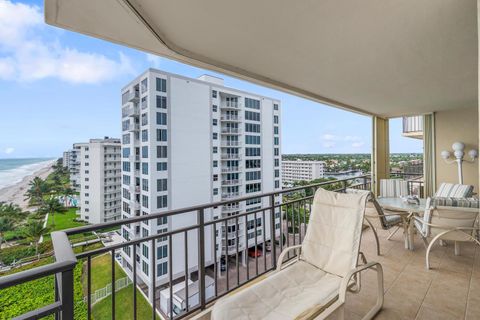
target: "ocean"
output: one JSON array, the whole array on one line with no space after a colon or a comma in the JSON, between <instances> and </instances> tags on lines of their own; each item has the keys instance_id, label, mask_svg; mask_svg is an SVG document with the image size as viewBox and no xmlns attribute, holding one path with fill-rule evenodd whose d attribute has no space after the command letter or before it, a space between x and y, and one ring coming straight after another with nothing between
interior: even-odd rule
<instances>
[{"instance_id":1,"label":"ocean","mask_svg":"<svg viewBox=\"0 0 480 320\"><path fill-rule=\"evenodd\" d=\"M41 169L45 167L46 165L51 164L54 159L52 158L26 158L24 159L0 159L0 189L13 185L21 181L24 177L28 176Z\"/></svg>"}]
</instances>

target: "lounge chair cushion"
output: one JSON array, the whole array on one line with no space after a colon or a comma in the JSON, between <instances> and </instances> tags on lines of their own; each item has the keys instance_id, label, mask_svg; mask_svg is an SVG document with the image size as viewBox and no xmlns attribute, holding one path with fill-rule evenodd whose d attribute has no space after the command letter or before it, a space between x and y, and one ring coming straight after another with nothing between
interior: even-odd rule
<instances>
[{"instance_id":1,"label":"lounge chair cushion","mask_svg":"<svg viewBox=\"0 0 480 320\"><path fill-rule=\"evenodd\" d=\"M435 195L435 197L440 197L463 198L467 198L472 196L473 190L473 186L471 185L454 184L450 183L442 183L437 191Z\"/></svg>"},{"instance_id":2,"label":"lounge chair cushion","mask_svg":"<svg viewBox=\"0 0 480 320\"><path fill-rule=\"evenodd\" d=\"M343 277L352 269L357 266L357 261L367 196L367 192L360 194L348 194L332 192L320 189L316 193L313 202L312 212L305 237L302 243L301 259L328 273L334 274Z\"/></svg>"},{"instance_id":3,"label":"lounge chair cushion","mask_svg":"<svg viewBox=\"0 0 480 320\"><path fill-rule=\"evenodd\" d=\"M480 200L475 198L464 198L442 197L433 197L431 205L434 207L440 206L453 207L477 208L479 208L480 206Z\"/></svg>"},{"instance_id":4,"label":"lounge chair cushion","mask_svg":"<svg viewBox=\"0 0 480 320\"><path fill-rule=\"evenodd\" d=\"M306 262L301 260L259 282L239 292L234 294L234 300L227 297L218 301L212 311L212 320L226 319L247 320L263 319L267 320L300 319L307 314L313 314L322 310L333 300L337 297L339 288L342 278L325 272Z\"/></svg>"}]
</instances>

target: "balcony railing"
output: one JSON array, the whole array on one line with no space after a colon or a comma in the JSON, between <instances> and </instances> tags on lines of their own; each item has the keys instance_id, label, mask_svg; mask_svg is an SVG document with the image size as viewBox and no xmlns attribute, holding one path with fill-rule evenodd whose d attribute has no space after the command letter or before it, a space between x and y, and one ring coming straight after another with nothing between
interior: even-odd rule
<instances>
[{"instance_id":1,"label":"balcony railing","mask_svg":"<svg viewBox=\"0 0 480 320\"><path fill-rule=\"evenodd\" d=\"M242 167L240 166L237 166L233 167L222 167L221 171L223 172L221 173L237 172L241 171L242 169Z\"/></svg>"},{"instance_id":2,"label":"balcony railing","mask_svg":"<svg viewBox=\"0 0 480 320\"><path fill-rule=\"evenodd\" d=\"M241 102L240 102L225 101L221 103L221 108L228 109L236 109L234 110L241 108L242 106Z\"/></svg>"},{"instance_id":3,"label":"balcony railing","mask_svg":"<svg viewBox=\"0 0 480 320\"><path fill-rule=\"evenodd\" d=\"M233 153L223 153L225 154L221 154L221 159L232 160L236 160L240 159L240 154L236 153L237 154Z\"/></svg>"},{"instance_id":4,"label":"balcony railing","mask_svg":"<svg viewBox=\"0 0 480 320\"><path fill-rule=\"evenodd\" d=\"M237 147L241 145L240 142L241 141L222 141L221 144L222 147Z\"/></svg>"},{"instance_id":5,"label":"balcony railing","mask_svg":"<svg viewBox=\"0 0 480 320\"><path fill-rule=\"evenodd\" d=\"M242 117L238 115L236 115L222 114L220 119L223 121L230 121L234 122L241 121L242 119Z\"/></svg>"},{"instance_id":6,"label":"balcony railing","mask_svg":"<svg viewBox=\"0 0 480 320\"><path fill-rule=\"evenodd\" d=\"M241 133L241 129L239 128L224 127L221 129L221 133L224 134L239 134Z\"/></svg>"},{"instance_id":7,"label":"balcony railing","mask_svg":"<svg viewBox=\"0 0 480 320\"><path fill-rule=\"evenodd\" d=\"M78 305L78 301L74 301L74 269L77 264L85 265L85 311L88 319L92 319L92 258L109 252L111 264L110 273L111 295L107 298L111 304L111 313L108 317L115 318L115 305L119 303L115 288L115 266L119 254L129 258L125 262L136 260L135 256L146 253L138 250L137 245L150 244L149 252L149 261L156 264L157 240L165 239L162 243L168 243L168 272L157 280L157 267L150 268L150 275L139 277L141 266L135 262L125 269L135 288L145 290L149 283L155 283L155 290L150 290L147 294L152 309L151 313L153 320L159 314L168 319L182 319L206 308L208 304L231 292L237 288L275 269L278 256L285 246L301 244L305 236L314 193L317 188L335 189L340 192L349 187L360 189L370 189L369 176L351 178L326 182L202 205L139 216L117 221L85 226L52 233L55 262L50 264L0 278L0 290L49 276L55 275L55 299L53 303L20 316L23 319L39 318L55 314L58 319L75 319L74 310ZM166 232L140 237L140 233L135 232L138 237L108 246L80 253L75 256L68 237L130 225L134 227L139 222L153 221L165 217L187 216L192 218L190 223ZM261 208L227 217L209 218L213 208L228 206L259 198L269 200L259 202ZM137 308L137 290L131 290L132 303L131 318L139 316ZM173 270L173 255L180 260L176 268L184 265L184 270ZM185 294L176 294L179 287L183 282ZM235 227L232 232L221 233L233 224ZM251 249L261 253L251 256L246 253ZM241 262L242 254L247 262L245 266ZM191 279L197 279L194 287ZM197 290L189 294L188 289ZM219 236L212 236L217 230ZM181 276L177 274L187 274L188 277ZM295 258L293 254L286 259Z\"/></svg>"},{"instance_id":8,"label":"balcony railing","mask_svg":"<svg viewBox=\"0 0 480 320\"><path fill-rule=\"evenodd\" d=\"M230 180L222 180L222 185L228 186L229 185L237 185L242 183L242 180L240 179L232 179Z\"/></svg>"}]
</instances>

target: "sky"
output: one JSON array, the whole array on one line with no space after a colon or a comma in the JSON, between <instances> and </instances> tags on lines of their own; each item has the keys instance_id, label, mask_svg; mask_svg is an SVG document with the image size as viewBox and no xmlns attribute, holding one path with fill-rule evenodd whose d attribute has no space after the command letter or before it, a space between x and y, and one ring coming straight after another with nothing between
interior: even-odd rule
<instances>
[{"instance_id":1,"label":"sky","mask_svg":"<svg viewBox=\"0 0 480 320\"><path fill-rule=\"evenodd\" d=\"M43 1L20 1L0 0L0 158L58 157L74 143L107 136L121 137L121 111L120 92L121 88L146 69L152 67L190 77L197 77L206 73L223 78L227 86L276 98L282 101L282 118L281 128L283 153L369 153L371 148L371 118L324 105L217 73L201 69L94 38L46 25L43 21ZM421 141L401 137L401 119L393 119L390 124L391 152L422 152Z\"/></svg>"}]
</instances>

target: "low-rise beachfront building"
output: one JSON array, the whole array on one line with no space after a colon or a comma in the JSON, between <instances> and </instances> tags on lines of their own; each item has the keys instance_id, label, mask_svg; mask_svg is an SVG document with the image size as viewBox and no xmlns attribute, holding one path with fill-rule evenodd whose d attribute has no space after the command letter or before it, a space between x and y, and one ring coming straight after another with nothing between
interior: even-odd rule
<instances>
[{"instance_id":1,"label":"low-rise beachfront building","mask_svg":"<svg viewBox=\"0 0 480 320\"><path fill-rule=\"evenodd\" d=\"M119 139L105 137L104 139L92 139L87 143L82 143L73 145L80 151L77 155L79 166L78 180L80 185L80 206L79 211L81 219L91 223L99 223L113 221L121 218L121 170L120 157L121 145Z\"/></svg>"},{"instance_id":2,"label":"low-rise beachfront building","mask_svg":"<svg viewBox=\"0 0 480 320\"><path fill-rule=\"evenodd\" d=\"M325 173L325 167L326 163L323 161L305 161L299 159L291 161L282 160L282 179L284 184L291 184L296 181L308 181L316 179L323 178Z\"/></svg>"}]
</instances>

